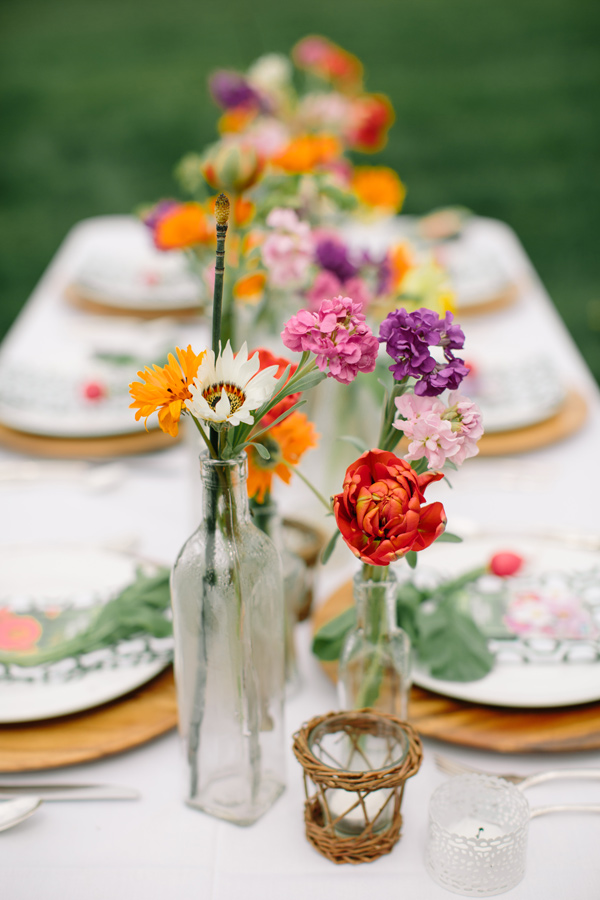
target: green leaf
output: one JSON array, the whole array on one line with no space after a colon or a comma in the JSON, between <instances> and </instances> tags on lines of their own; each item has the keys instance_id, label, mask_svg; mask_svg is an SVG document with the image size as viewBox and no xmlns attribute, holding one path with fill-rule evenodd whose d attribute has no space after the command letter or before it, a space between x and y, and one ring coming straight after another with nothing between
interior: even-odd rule
<instances>
[{"instance_id":1,"label":"green leaf","mask_svg":"<svg viewBox=\"0 0 600 900\"><path fill-rule=\"evenodd\" d=\"M489 651L486 639L471 617L456 609L451 598L437 605L431 613L420 607L417 613L417 622L419 630L419 640L417 649L419 657L429 668L434 677L446 680L463 682L481 679L491 670L494 664L494 655Z\"/></svg>"},{"instance_id":2,"label":"green leaf","mask_svg":"<svg viewBox=\"0 0 600 900\"><path fill-rule=\"evenodd\" d=\"M352 435L343 435L338 437L338 440L344 441L350 444L356 448L361 454L369 450L368 445L363 441L356 437Z\"/></svg>"},{"instance_id":3,"label":"green leaf","mask_svg":"<svg viewBox=\"0 0 600 900\"><path fill-rule=\"evenodd\" d=\"M405 558L408 564L411 569L415 569L417 565L418 557L417 553L414 551L409 551L405 554Z\"/></svg>"},{"instance_id":4,"label":"green leaf","mask_svg":"<svg viewBox=\"0 0 600 900\"><path fill-rule=\"evenodd\" d=\"M9 660L0 655L0 661L16 662L21 666L34 666L94 651L147 632L155 637L163 637L172 633L172 624L163 614L170 604L169 569L161 568L155 575L148 575L138 568L135 581L123 589L121 593L105 604L95 620L81 633L53 648L44 650L26 657L21 653L17 659L13 654Z\"/></svg>"},{"instance_id":5,"label":"green leaf","mask_svg":"<svg viewBox=\"0 0 600 900\"><path fill-rule=\"evenodd\" d=\"M336 529L329 541L322 552L321 557L321 563L326 564L330 557L336 545L338 539L340 535L340 531Z\"/></svg>"},{"instance_id":6,"label":"green leaf","mask_svg":"<svg viewBox=\"0 0 600 900\"><path fill-rule=\"evenodd\" d=\"M445 542L456 543L460 543L464 540L461 537L453 533L445 531L436 539L436 542L442 543Z\"/></svg>"},{"instance_id":7,"label":"green leaf","mask_svg":"<svg viewBox=\"0 0 600 900\"><path fill-rule=\"evenodd\" d=\"M356 612L355 607L351 607L324 625L314 636L312 647L313 653L320 659L326 661L338 660L347 635L356 626Z\"/></svg>"},{"instance_id":8,"label":"green leaf","mask_svg":"<svg viewBox=\"0 0 600 900\"><path fill-rule=\"evenodd\" d=\"M244 449L248 446L254 447L263 460L268 460L272 457L265 445L254 441L249 441L244 445Z\"/></svg>"}]
</instances>

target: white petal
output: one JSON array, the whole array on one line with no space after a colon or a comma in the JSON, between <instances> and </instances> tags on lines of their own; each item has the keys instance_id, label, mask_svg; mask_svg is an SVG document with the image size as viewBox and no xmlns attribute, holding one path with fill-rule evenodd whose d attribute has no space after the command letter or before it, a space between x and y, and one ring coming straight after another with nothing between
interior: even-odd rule
<instances>
[{"instance_id":1,"label":"white petal","mask_svg":"<svg viewBox=\"0 0 600 900\"><path fill-rule=\"evenodd\" d=\"M231 405L225 388L222 388L221 397L214 408L214 413L218 420L225 420L229 418L231 411Z\"/></svg>"},{"instance_id":2,"label":"white petal","mask_svg":"<svg viewBox=\"0 0 600 900\"><path fill-rule=\"evenodd\" d=\"M244 362L243 366L241 366L239 372L244 384L260 370L260 355L256 350L251 357Z\"/></svg>"},{"instance_id":3,"label":"white petal","mask_svg":"<svg viewBox=\"0 0 600 900\"><path fill-rule=\"evenodd\" d=\"M234 355L229 341L228 341L225 348L219 356L216 365L216 380L222 382L231 381L234 368Z\"/></svg>"},{"instance_id":4,"label":"white petal","mask_svg":"<svg viewBox=\"0 0 600 900\"><path fill-rule=\"evenodd\" d=\"M257 373L246 386L246 394L252 396L259 396L264 400L269 399L274 391L277 381L275 374L277 371L277 366L272 366Z\"/></svg>"},{"instance_id":5,"label":"white petal","mask_svg":"<svg viewBox=\"0 0 600 900\"><path fill-rule=\"evenodd\" d=\"M201 393L197 393L189 404L190 410L197 418L207 419L212 417L212 410Z\"/></svg>"}]
</instances>

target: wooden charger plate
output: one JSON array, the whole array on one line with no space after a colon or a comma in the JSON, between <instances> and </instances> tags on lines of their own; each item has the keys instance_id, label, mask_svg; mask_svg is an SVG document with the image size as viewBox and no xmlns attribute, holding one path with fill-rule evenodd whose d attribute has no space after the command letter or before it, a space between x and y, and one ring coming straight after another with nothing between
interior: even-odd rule
<instances>
[{"instance_id":1,"label":"wooden charger plate","mask_svg":"<svg viewBox=\"0 0 600 900\"><path fill-rule=\"evenodd\" d=\"M10 428L0 423L0 443L12 450L46 458L67 459L93 459L133 455L167 449L181 438L172 438L159 429L142 430L125 434L96 437L81 437L73 438L45 436L23 432Z\"/></svg>"},{"instance_id":2,"label":"wooden charger plate","mask_svg":"<svg viewBox=\"0 0 600 900\"><path fill-rule=\"evenodd\" d=\"M490 297L477 303L460 305L460 297L457 298L457 310L456 314L460 319L473 315L477 315L495 312L511 306L515 303L519 295L519 290L516 284L508 284L505 289Z\"/></svg>"},{"instance_id":3,"label":"wooden charger plate","mask_svg":"<svg viewBox=\"0 0 600 900\"><path fill-rule=\"evenodd\" d=\"M177 707L172 667L146 684L124 697L88 711L29 724L0 725L0 772L19 772L72 765L89 761L121 752L142 744L174 728L177 723Z\"/></svg>"},{"instance_id":4,"label":"wooden charger plate","mask_svg":"<svg viewBox=\"0 0 600 900\"><path fill-rule=\"evenodd\" d=\"M501 432L484 434L478 443L480 456L498 456L531 451L557 442L566 438L581 428L587 418L587 407L585 399L575 390L569 389L566 397L559 411L548 419L530 426Z\"/></svg>"},{"instance_id":5,"label":"wooden charger plate","mask_svg":"<svg viewBox=\"0 0 600 900\"><path fill-rule=\"evenodd\" d=\"M142 308L123 305L112 305L92 295L83 293L74 285L70 285L65 290L65 295L70 304L84 311L100 315L136 318L148 320L165 317L180 318L195 318L203 313L203 307L199 305L194 307L187 306L179 308L173 306L162 308L158 307L152 308Z\"/></svg>"},{"instance_id":6,"label":"wooden charger plate","mask_svg":"<svg viewBox=\"0 0 600 900\"><path fill-rule=\"evenodd\" d=\"M412 688L409 704L409 721L422 736L464 746L507 753L574 751L600 749L600 702L562 708L520 709L487 706L445 697L417 687ZM346 582L316 611L313 620L314 632L352 605L352 582ZM335 682L337 673L337 663L322 662L323 669Z\"/></svg>"}]
</instances>

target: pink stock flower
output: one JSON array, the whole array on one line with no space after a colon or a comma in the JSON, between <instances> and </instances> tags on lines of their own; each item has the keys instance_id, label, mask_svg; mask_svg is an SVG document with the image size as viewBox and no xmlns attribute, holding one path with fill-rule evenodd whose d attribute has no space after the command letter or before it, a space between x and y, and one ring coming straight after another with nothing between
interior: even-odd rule
<instances>
[{"instance_id":1,"label":"pink stock flower","mask_svg":"<svg viewBox=\"0 0 600 900\"><path fill-rule=\"evenodd\" d=\"M399 413L404 419L394 422L394 427L404 432L409 441L407 459L412 461L426 457L431 468L441 468L447 460L451 460L457 466L478 453L477 442L483 432L480 413L476 404L454 392L449 397L450 404L447 408L439 398L407 394L398 397L395 402Z\"/></svg>"},{"instance_id":2,"label":"pink stock flower","mask_svg":"<svg viewBox=\"0 0 600 900\"><path fill-rule=\"evenodd\" d=\"M306 297L312 309L316 309L323 300L338 296L344 291L351 295L356 302L360 303L363 308L369 305L372 299L372 295L365 281L357 276L350 278L343 284L334 273L323 269L317 275L310 290L306 293Z\"/></svg>"},{"instance_id":3,"label":"pink stock flower","mask_svg":"<svg viewBox=\"0 0 600 900\"><path fill-rule=\"evenodd\" d=\"M378 347L378 341L366 323L361 304L348 297L339 296L331 300L327 299L322 301L318 310L314 312L302 309L288 321L282 334L283 343L289 349L296 352L311 352L315 354L317 367L341 383L350 383L359 372L371 372L375 369Z\"/></svg>"},{"instance_id":4,"label":"pink stock flower","mask_svg":"<svg viewBox=\"0 0 600 900\"><path fill-rule=\"evenodd\" d=\"M266 221L268 226L274 230L266 239L262 247L262 260L269 273L272 284L277 287L284 287L301 282L311 264L314 248L314 243L309 224L299 220L295 212L290 209L276 208L271 211Z\"/></svg>"},{"instance_id":5,"label":"pink stock flower","mask_svg":"<svg viewBox=\"0 0 600 900\"><path fill-rule=\"evenodd\" d=\"M456 465L461 465L465 459L475 456L478 452L477 442L482 436L484 431L481 413L476 403L454 391L448 396L448 407L443 417L451 422L453 431L461 437L457 452L451 458Z\"/></svg>"}]
</instances>

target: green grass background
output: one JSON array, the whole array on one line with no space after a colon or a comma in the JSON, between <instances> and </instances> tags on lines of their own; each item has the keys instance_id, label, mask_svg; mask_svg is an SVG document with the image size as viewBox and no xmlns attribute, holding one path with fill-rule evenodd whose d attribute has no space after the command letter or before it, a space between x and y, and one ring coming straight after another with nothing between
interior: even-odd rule
<instances>
[{"instance_id":1,"label":"green grass background","mask_svg":"<svg viewBox=\"0 0 600 900\"><path fill-rule=\"evenodd\" d=\"M244 67L267 50L286 52L305 33L323 33L357 54L366 64L368 90L388 92L398 115L389 143L376 160L393 166L409 186L405 212L424 212L435 206L458 203L509 223L517 232L596 377L600 380L600 287L598 282L600 89L600 4L595 0L333 0L274 1L270 0L168 0L5 0L0 8L0 113L2 124L0 155L0 337L5 333L70 227L84 216L126 212L143 202L174 193L173 167L183 153L212 141L217 113L206 92L207 74L216 67Z\"/></svg>"}]
</instances>

